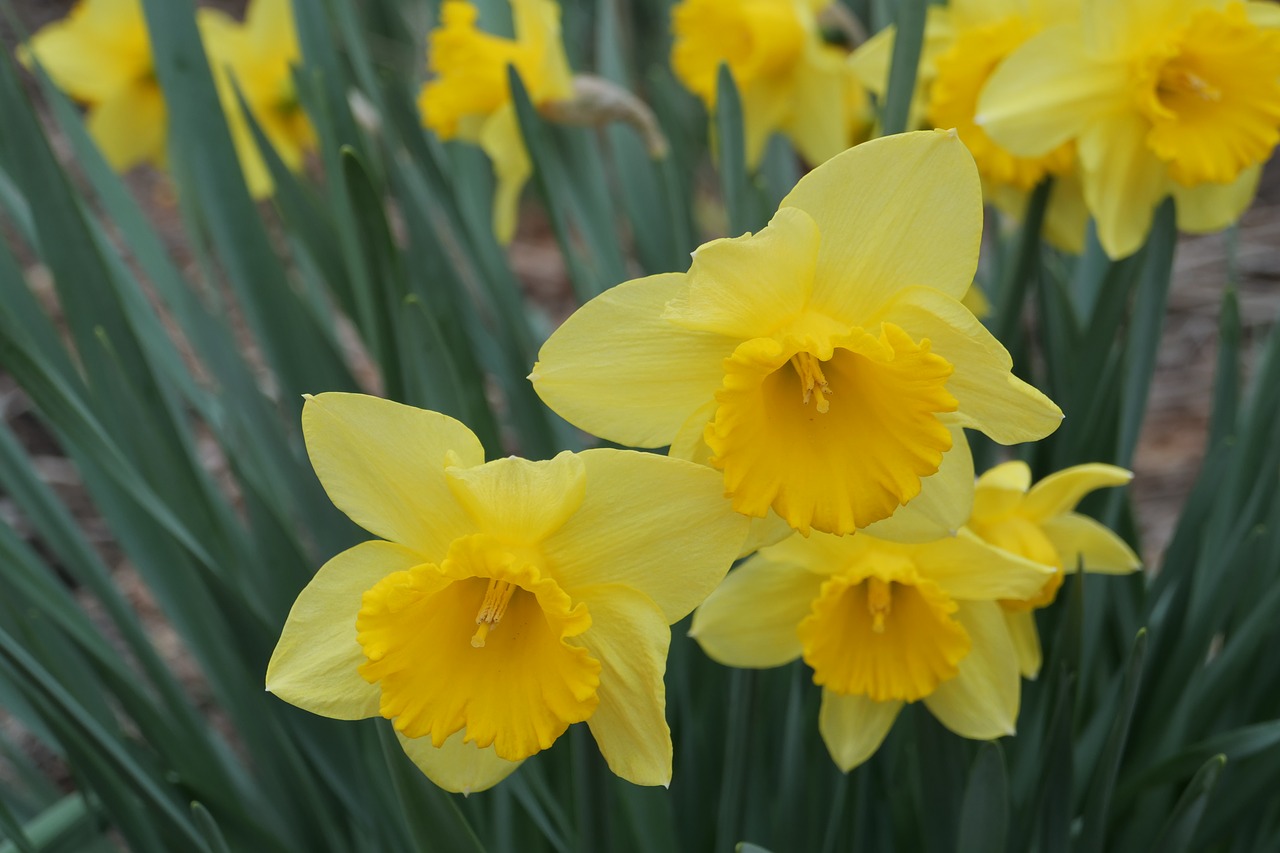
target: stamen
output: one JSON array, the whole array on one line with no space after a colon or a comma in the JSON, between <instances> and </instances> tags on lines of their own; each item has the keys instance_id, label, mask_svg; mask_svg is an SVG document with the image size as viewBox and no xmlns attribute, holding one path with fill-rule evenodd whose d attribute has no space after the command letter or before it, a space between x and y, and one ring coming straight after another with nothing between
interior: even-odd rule
<instances>
[{"instance_id":1,"label":"stamen","mask_svg":"<svg viewBox=\"0 0 1280 853\"><path fill-rule=\"evenodd\" d=\"M873 576L867 579L868 587L867 596L868 608L872 617L872 630L878 634L883 634L885 630L885 619L891 610L891 592L889 583L884 581L877 577Z\"/></svg>"},{"instance_id":2,"label":"stamen","mask_svg":"<svg viewBox=\"0 0 1280 853\"><path fill-rule=\"evenodd\" d=\"M489 633L501 620L516 588L515 584L490 578L486 593L476 617L477 630L471 639L472 648L483 648Z\"/></svg>"},{"instance_id":3,"label":"stamen","mask_svg":"<svg viewBox=\"0 0 1280 853\"><path fill-rule=\"evenodd\" d=\"M806 352L799 352L792 356L791 363L800 379L802 391L802 401L805 406L809 403L811 398L816 398L815 409L823 415L829 411L829 401L824 397L833 393L829 386L821 369L819 360L811 354Z\"/></svg>"},{"instance_id":4,"label":"stamen","mask_svg":"<svg viewBox=\"0 0 1280 853\"><path fill-rule=\"evenodd\" d=\"M1183 92L1195 95L1205 101L1218 102L1222 101L1222 91L1195 73L1183 69L1179 69L1165 75L1160 87L1167 95L1176 92Z\"/></svg>"}]
</instances>

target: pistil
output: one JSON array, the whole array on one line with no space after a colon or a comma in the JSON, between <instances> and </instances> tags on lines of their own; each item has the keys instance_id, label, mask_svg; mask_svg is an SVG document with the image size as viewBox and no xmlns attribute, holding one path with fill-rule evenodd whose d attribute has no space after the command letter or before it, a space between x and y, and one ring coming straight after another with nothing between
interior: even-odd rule
<instances>
[{"instance_id":1,"label":"pistil","mask_svg":"<svg viewBox=\"0 0 1280 853\"><path fill-rule=\"evenodd\" d=\"M883 634L885 630L885 619L891 611L892 597L889 583L877 577L871 576L867 581L868 586L867 595L868 609L872 618L872 630L877 634Z\"/></svg>"}]
</instances>

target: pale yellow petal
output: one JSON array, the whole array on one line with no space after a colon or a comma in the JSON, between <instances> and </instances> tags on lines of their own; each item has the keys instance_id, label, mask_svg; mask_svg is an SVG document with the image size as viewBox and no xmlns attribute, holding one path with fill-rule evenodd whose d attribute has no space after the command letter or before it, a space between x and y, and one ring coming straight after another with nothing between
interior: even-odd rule
<instances>
[{"instance_id":1,"label":"pale yellow petal","mask_svg":"<svg viewBox=\"0 0 1280 853\"><path fill-rule=\"evenodd\" d=\"M974 160L954 132L922 131L873 140L841 153L804 176L780 204L805 210L817 224L822 236L815 274L812 308L840 321L860 325L904 288L917 284L935 288L959 300L973 282L982 228L981 189Z\"/></svg>"},{"instance_id":2,"label":"pale yellow petal","mask_svg":"<svg viewBox=\"0 0 1280 853\"><path fill-rule=\"evenodd\" d=\"M950 427L952 446L943 456L938 471L922 480L920 493L890 517L865 527L864 532L877 538L906 543L922 543L953 535L968 519L974 498L974 473L971 449L963 430L958 427Z\"/></svg>"},{"instance_id":3,"label":"pale yellow petal","mask_svg":"<svg viewBox=\"0 0 1280 853\"><path fill-rule=\"evenodd\" d=\"M1210 233L1222 230L1238 220L1256 196L1262 170L1261 164L1245 169L1236 180L1228 184L1203 183L1193 187L1186 187L1176 183L1172 185L1176 205L1177 223L1180 230L1195 233Z\"/></svg>"},{"instance_id":4,"label":"pale yellow petal","mask_svg":"<svg viewBox=\"0 0 1280 853\"><path fill-rule=\"evenodd\" d=\"M848 772L871 757L879 747L889 732L903 705L901 701L878 702L862 695L840 695L824 689L819 718L819 730L833 760L843 772Z\"/></svg>"},{"instance_id":5,"label":"pale yellow petal","mask_svg":"<svg viewBox=\"0 0 1280 853\"><path fill-rule=\"evenodd\" d=\"M424 563L422 556L404 547L383 541L368 541L343 552L326 562L295 600L267 669L266 689L283 700L316 714L339 719L361 719L379 715L380 688L363 679L357 668L367 660L357 640L356 620L364 593L388 575Z\"/></svg>"},{"instance_id":6,"label":"pale yellow petal","mask_svg":"<svg viewBox=\"0 0 1280 853\"><path fill-rule=\"evenodd\" d=\"M361 394L329 393L307 398L301 419L310 461L332 502L358 524L375 535L407 546L423 554L427 561L441 561L455 538L474 531L474 525L446 485L445 467L465 467L483 464L483 449L478 439L460 422L441 414Z\"/></svg>"},{"instance_id":7,"label":"pale yellow petal","mask_svg":"<svg viewBox=\"0 0 1280 853\"><path fill-rule=\"evenodd\" d=\"M898 324L915 339L928 338L933 352L949 361L955 367L946 388L960 403L954 422L982 431L999 443L1010 444L1041 439L1055 430L1062 420L1061 410L1047 397L1012 373L1012 361L1007 351L963 305L953 298L926 287L914 287L903 291L877 319Z\"/></svg>"},{"instance_id":8,"label":"pale yellow petal","mask_svg":"<svg viewBox=\"0 0 1280 853\"><path fill-rule=\"evenodd\" d=\"M593 621L590 629L580 637L580 643L602 665L597 693L599 704L587 722L612 773L637 785L670 785L673 750L671 736L665 717L665 671L671 631L662 612L646 596L630 588L616 585L583 591Z\"/></svg>"},{"instance_id":9,"label":"pale yellow petal","mask_svg":"<svg viewBox=\"0 0 1280 853\"><path fill-rule=\"evenodd\" d=\"M993 467L979 477L975 489L972 518L976 520L993 520L1005 516L1020 506L1031 481L1031 469L1022 461L1011 461Z\"/></svg>"},{"instance_id":10,"label":"pale yellow petal","mask_svg":"<svg viewBox=\"0 0 1280 853\"><path fill-rule=\"evenodd\" d=\"M563 525L580 507L586 491L585 465L579 457L565 450L550 461L535 462L513 456L475 467L446 469L447 483L458 503L464 507L480 531L502 537L505 541L536 545Z\"/></svg>"},{"instance_id":11,"label":"pale yellow petal","mask_svg":"<svg viewBox=\"0 0 1280 853\"><path fill-rule=\"evenodd\" d=\"M951 0L948 6L952 23L958 30L962 30L984 26L1011 17L1024 17L1028 10L1027 0Z\"/></svg>"},{"instance_id":12,"label":"pale yellow petal","mask_svg":"<svg viewBox=\"0 0 1280 853\"><path fill-rule=\"evenodd\" d=\"M852 120L844 108L846 101L845 92L850 74L840 51L824 45L810 45L805 59L796 70L791 108L783 129L802 158L812 166L819 165L849 147L849 130Z\"/></svg>"},{"instance_id":13,"label":"pale yellow petal","mask_svg":"<svg viewBox=\"0 0 1280 853\"><path fill-rule=\"evenodd\" d=\"M247 9L244 26L249 42L259 54L297 56L297 39L291 0L252 0Z\"/></svg>"},{"instance_id":14,"label":"pale yellow petal","mask_svg":"<svg viewBox=\"0 0 1280 853\"><path fill-rule=\"evenodd\" d=\"M1050 244L1063 251L1078 255L1083 252L1090 214L1085 200L1082 179L1078 169L1073 169L1068 174L1056 176L1050 192L1044 225L1044 235Z\"/></svg>"},{"instance_id":15,"label":"pale yellow petal","mask_svg":"<svg viewBox=\"0 0 1280 853\"><path fill-rule=\"evenodd\" d=\"M955 616L968 632L972 644L970 653L960 661L957 677L943 682L924 702L937 719L951 731L963 737L986 740L1014 734L1020 699L1020 672L1017 654L1000 606L992 602L961 602Z\"/></svg>"},{"instance_id":16,"label":"pale yellow petal","mask_svg":"<svg viewBox=\"0 0 1280 853\"><path fill-rule=\"evenodd\" d=\"M1113 258L1127 257L1142 247L1150 230L1156 208L1173 189L1165 166L1145 144L1150 125L1146 119L1132 112L1124 112L1097 123L1078 139L1085 200L1096 221L1099 240L1107 254Z\"/></svg>"},{"instance_id":17,"label":"pale yellow petal","mask_svg":"<svg viewBox=\"0 0 1280 853\"><path fill-rule=\"evenodd\" d=\"M134 2L125 4L118 11L118 17L104 17L105 7L112 4L92 3L83 4L66 17L42 27L19 52L20 59L27 64L33 56L49 75L55 85L75 99L89 103L98 103L142 82L152 66L141 8Z\"/></svg>"},{"instance_id":18,"label":"pale yellow petal","mask_svg":"<svg viewBox=\"0 0 1280 853\"><path fill-rule=\"evenodd\" d=\"M1132 472L1114 465L1099 463L1090 463L1074 466L1055 472L1035 484L1028 493L1023 508L1024 514L1030 519L1041 521L1073 510L1084 497L1097 489L1127 485L1133 478Z\"/></svg>"},{"instance_id":19,"label":"pale yellow petal","mask_svg":"<svg viewBox=\"0 0 1280 853\"><path fill-rule=\"evenodd\" d=\"M660 447L671 443L688 417L713 398L724 377L722 361L732 353L738 341L720 335L683 329L661 318L666 305L685 285L685 275L672 273L634 280L605 291L575 312L544 344L530 377L541 399L562 417L590 433L618 443L638 447Z\"/></svg>"},{"instance_id":20,"label":"pale yellow petal","mask_svg":"<svg viewBox=\"0 0 1280 853\"><path fill-rule=\"evenodd\" d=\"M751 668L767 668L783 665L799 657L803 651L796 632L797 626L809 614L813 600L818 596L824 578L793 562L775 559L758 553L732 572L695 612L690 632L709 657L724 665Z\"/></svg>"},{"instance_id":21,"label":"pale yellow petal","mask_svg":"<svg viewBox=\"0 0 1280 853\"><path fill-rule=\"evenodd\" d=\"M709 465L713 453L704 438L707 424L713 419L719 403L712 398L694 411L680 428L670 445L669 455L702 465Z\"/></svg>"},{"instance_id":22,"label":"pale yellow petal","mask_svg":"<svg viewBox=\"0 0 1280 853\"><path fill-rule=\"evenodd\" d=\"M780 129L791 107L792 89L790 76L777 77L762 77L741 88L739 92L742 107L745 156L748 170L753 171L758 167L771 136Z\"/></svg>"},{"instance_id":23,"label":"pale yellow petal","mask_svg":"<svg viewBox=\"0 0 1280 853\"><path fill-rule=\"evenodd\" d=\"M975 121L1000 145L1016 155L1026 157L1041 157L1082 134L1099 116L1126 109L1131 93L1127 82L1128 67L1120 61L1101 61L1085 54L1080 28L1074 24L1049 28L1031 38L1000 64L988 80L980 96Z\"/></svg>"},{"instance_id":24,"label":"pale yellow petal","mask_svg":"<svg viewBox=\"0 0 1280 853\"><path fill-rule=\"evenodd\" d=\"M1247 14L1251 22L1260 27L1272 29L1280 29L1280 5L1270 0L1266 2L1258 2L1246 3Z\"/></svg>"},{"instance_id":25,"label":"pale yellow petal","mask_svg":"<svg viewBox=\"0 0 1280 853\"><path fill-rule=\"evenodd\" d=\"M1104 57L1126 58L1151 38L1151 33L1163 33L1183 22L1196 7L1220 5L1222 0L1123 0L1082 0L1082 42L1092 54Z\"/></svg>"},{"instance_id":26,"label":"pale yellow petal","mask_svg":"<svg viewBox=\"0 0 1280 853\"><path fill-rule=\"evenodd\" d=\"M667 306L664 318L682 327L743 340L769 336L805 311L811 292L821 236L813 219L801 209L783 207L774 215L768 226L756 233L708 242L695 250L684 286Z\"/></svg>"},{"instance_id":27,"label":"pale yellow petal","mask_svg":"<svg viewBox=\"0 0 1280 853\"><path fill-rule=\"evenodd\" d=\"M967 528L962 528L956 535L921 546L913 558L921 575L937 583L952 598L959 600L1025 599L1034 596L1054 573L1053 567L1031 561L987 544Z\"/></svg>"},{"instance_id":28,"label":"pale yellow petal","mask_svg":"<svg viewBox=\"0 0 1280 853\"><path fill-rule=\"evenodd\" d=\"M1074 513L1066 513L1049 519L1041 524L1041 529L1061 556L1064 569L1069 572L1076 570L1082 560L1085 571L1113 574L1128 574L1141 568L1141 561L1129 546L1116 534L1104 525L1092 518Z\"/></svg>"},{"instance_id":29,"label":"pale yellow petal","mask_svg":"<svg viewBox=\"0 0 1280 853\"><path fill-rule=\"evenodd\" d=\"M436 785L452 793L468 794L486 790L500 782L521 765L522 761L508 761L498 757L493 746L481 750L472 743L464 743L465 730L461 730L448 738L440 748L433 747L431 737L409 738L397 732L399 743L413 763Z\"/></svg>"},{"instance_id":30,"label":"pale yellow petal","mask_svg":"<svg viewBox=\"0 0 1280 853\"><path fill-rule=\"evenodd\" d=\"M853 52L848 60L850 67L864 87L878 98L884 99L887 91L889 72L896 35L896 27L888 26L876 33Z\"/></svg>"},{"instance_id":31,"label":"pale yellow petal","mask_svg":"<svg viewBox=\"0 0 1280 853\"><path fill-rule=\"evenodd\" d=\"M508 244L514 235L518 218L520 195L532 172L532 166L521 132L513 103L507 103L485 119L480 130L479 143L492 162L496 183L493 207L493 225L495 236L501 244Z\"/></svg>"},{"instance_id":32,"label":"pale yellow petal","mask_svg":"<svg viewBox=\"0 0 1280 853\"><path fill-rule=\"evenodd\" d=\"M87 117L87 128L110 165L117 171L125 171L144 162L161 163L164 158L166 131L166 112L162 93L155 83L143 83L121 89L92 108Z\"/></svg>"},{"instance_id":33,"label":"pale yellow petal","mask_svg":"<svg viewBox=\"0 0 1280 853\"><path fill-rule=\"evenodd\" d=\"M672 625L695 608L718 584L739 552L747 532L747 518L734 512L723 496L722 476L712 469L669 457L634 451L599 449L578 454L586 468L586 493L579 511L541 545L551 574L570 595L577 598L577 588L620 583L650 596Z\"/></svg>"},{"instance_id":34,"label":"pale yellow petal","mask_svg":"<svg viewBox=\"0 0 1280 853\"><path fill-rule=\"evenodd\" d=\"M572 75L562 42L559 5L551 0L511 0L512 17L517 41L532 54L536 63L536 71L527 83L536 82L536 91L531 93L536 101L563 99L571 96L573 88Z\"/></svg>"},{"instance_id":35,"label":"pale yellow petal","mask_svg":"<svg viewBox=\"0 0 1280 853\"><path fill-rule=\"evenodd\" d=\"M1018 657L1019 667L1023 678L1036 679L1042 665L1042 651L1037 629L1034 610L1005 610L1004 615L1009 632Z\"/></svg>"}]
</instances>

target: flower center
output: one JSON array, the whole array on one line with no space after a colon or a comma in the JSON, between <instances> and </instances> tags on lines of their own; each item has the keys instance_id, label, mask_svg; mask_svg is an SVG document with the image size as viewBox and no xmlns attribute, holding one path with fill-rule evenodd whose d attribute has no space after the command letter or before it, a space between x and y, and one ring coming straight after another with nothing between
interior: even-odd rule
<instances>
[{"instance_id":1,"label":"flower center","mask_svg":"<svg viewBox=\"0 0 1280 853\"><path fill-rule=\"evenodd\" d=\"M794 528L807 535L811 528L843 535L887 517L920 492L920 479L936 472L944 452L951 448L951 436L937 414L956 410L957 402L944 386L953 369L949 362L931 352L928 340L914 342L900 327L885 323L878 339L860 328L840 337L825 361L809 346L767 337L746 341L725 361L726 373L714 418L703 435L713 454L710 463L724 472L726 489L736 511L762 518L771 507Z\"/></svg>"},{"instance_id":2,"label":"flower center","mask_svg":"<svg viewBox=\"0 0 1280 853\"><path fill-rule=\"evenodd\" d=\"M966 630L952 615L958 607L935 583L919 577L910 561L900 556L877 555L873 574L863 575L867 567L855 568L826 580L808 615L797 628L805 662L814 669L814 683L841 695L864 695L875 701L916 701L930 695L939 684L957 675L959 661L968 653L971 643Z\"/></svg>"},{"instance_id":3,"label":"flower center","mask_svg":"<svg viewBox=\"0 0 1280 853\"><path fill-rule=\"evenodd\" d=\"M1152 123L1146 141L1156 155L1167 162L1172 178L1187 187L1202 183L1230 183L1245 169L1266 159L1280 137L1280 32L1262 29L1249 21L1243 3L1230 3L1223 9L1202 9L1190 18L1186 26L1138 60L1135 69L1138 106Z\"/></svg>"},{"instance_id":4,"label":"flower center","mask_svg":"<svg viewBox=\"0 0 1280 853\"><path fill-rule=\"evenodd\" d=\"M1034 158L1016 157L995 143L975 121L979 93L999 63L1037 32L1039 27L1021 15L1011 15L995 22L959 32L949 49L936 59L936 75L930 91L929 111L932 124L937 127L954 127L973 156L983 177L1000 184L1011 185L1023 190L1032 189L1047 173L1060 174L1069 170L1074 162L1074 145L1066 144L1043 156Z\"/></svg>"},{"instance_id":5,"label":"flower center","mask_svg":"<svg viewBox=\"0 0 1280 853\"><path fill-rule=\"evenodd\" d=\"M675 40L672 51L672 66L683 83L713 108L715 104L718 68L722 63L727 64L738 86L743 89L759 78L779 74L790 69L803 50L806 31L793 0L684 0L672 12L672 23Z\"/></svg>"},{"instance_id":6,"label":"flower center","mask_svg":"<svg viewBox=\"0 0 1280 853\"><path fill-rule=\"evenodd\" d=\"M488 535L475 535L456 540L441 565L425 564L387 576L365 593L356 622L357 639L367 659L359 674L382 689L380 710L405 737L428 737L439 748L450 735L465 729L465 740L483 748L491 746L505 760L518 761L550 746L572 723L586 720L597 707L600 663L570 641L590 628L591 618L584 603L574 604L553 579L541 575L535 555L517 553Z\"/></svg>"}]
</instances>

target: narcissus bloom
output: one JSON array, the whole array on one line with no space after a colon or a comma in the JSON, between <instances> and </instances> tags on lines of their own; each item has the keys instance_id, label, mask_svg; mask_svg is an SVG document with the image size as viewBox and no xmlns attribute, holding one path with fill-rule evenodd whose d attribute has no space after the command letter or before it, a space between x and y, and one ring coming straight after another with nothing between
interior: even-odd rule
<instances>
[{"instance_id":1,"label":"narcissus bloom","mask_svg":"<svg viewBox=\"0 0 1280 853\"><path fill-rule=\"evenodd\" d=\"M845 772L869 758L880 745L904 703L922 701L940 722L961 736L986 740L1014 733L1021 689L1017 658L997 598L1022 597L1040 588L1051 574L1048 568L988 546L963 529L957 536L921 545L894 544L862 534L842 538L816 533L807 539L797 535L764 549L733 572L695 613L691 633L711 658L730 666L760 668L782 665L802 656L823 692L819 728L833 759Z\"/></svg>"},{"instance_id":2,"label":"narcissus bloom","mask_svg":"<svg viewBox=\"0 0 1280 853\"><path fill-rule=\"evenodd\" d=\"M845 62L847 51L824 42L816 18L830 0L684 0L672 9L673 44L671 60L675 75L713 111L716 105L718 68L726 63L742 98L744 130L748 167L757 166L773 132L784 132L807 162L818 165L849 146L862 118L866 95Z\"/></svg>"},{"instance_id":3,"label":"narcissus bloom","mask_svg":"<svg viewBox=\"0 0 1280 853\"><path fill-rule=\"evenodd\" d=\"M1046 236L1061 248L1077 253L1082 250L1088 215L1074 171L1075 155L1070 141L1040 157L1018 157L996 144L974 120L979 93L997 66L1021 44L1048 26L1079 17L1079 0L955 0L945 7L930 6L917 83L918 119L932 127L955 128L975 159L988 201L1010 215L1021 218L1029 191L1048 175L1056 178L1046 215ZM889 26L856 51L850 63L869 89L880 97L885 97L895 29Z\"/></svg>"},{"instance_id":4,"label":"narcissus bloom","mask_svg":"<svg viewBox=\"0 0 1280 853\"><path fill-rule=\"evenodd\" d=\"M500 242L509 242L514 233L520 193L532 170L509 90L508 65L514 65L535 106L568 99L573 94L573 82L560 35L560 9L553 0L511 0L516 38L512 39L491 35L476 28L478 9L466 0L446 0L441 8L439 26L428 35L428 64L432 77L422 89L418 104L424 124L443 140L458 139L481 146L492 162L497 182L493 215L494 230Z\"/></svg>"},{"instance_id":5,"label":"narcissus bloom","mask_svg":"<svg viewBox=\"0 0 1280 853\"><path fill-rule=\"evenodd\" d=\"M1140 568L1140 560L1123 540L1096 520L1073 511L1081 499L1096 489L1126 485L1132 478L1132 472L1107 464L1087 464L1064 469L1031 486L1031 471L1024 462L1016 461L997 465L978 479L969 530L992 546L1051 568L1054 572L1034 595L1006 598L1000 602L1016 647L1023 676L1034 679L1040 670L1042 656L1033 610L1052 604L1062 584L1064 572L1075 572L1080 565L1087 571L1114 574L1130 573Z\"/></svg>"},{"instance_id":6,"label":"narcissus bloom","mask_svg":"<svg viewBox=\"0 0 1280 853\"><path fill-rule=\"evenodd\" d=\"M1280 16L1272 4L1207 0L1083 0L1082 22L1050 27L1021 45L992 75L980 97L977 122L998 143L1019 156L1041 157L1074 139L1082 170L1084 197L1097 222L1099 241L1111 257L1127 256L1142 246L1156 207L1170 194L1175 198L1180 228L1196 232L1221 229L1237 218L1254 195L1261 166L1280 139Z\"/></svg>"},{"instance_id":7,"label":"narcissus bloom","mask_svg":"<svg viewBox=\"0 0 1280 853\"><path fill-rule=\"evenodd\" d=\"M512 457L485 463L479 441L463 425L445 416L362 395L324 394L307 400L302 417L308 452L320 480L336 506L379 539L362 543L327 562L295 601L267 671L267 689L298 707L336 719L390 718L409 757L438 785L455 792L478 791L498 783L524 759L548 747L573 723L586 721L612 771L636 784L665 785L670 781L672 748L665 717L663 679L671 625L690 612L721 580L744 539L747 522L726 509L714 472L686 462L632 451L597 450L536 463Z\"/></svg>"},{"instance_id":8,"label":"narcissus bloom","mask_svg":"<svg viewBox=\"0 0 1280 853\"><path fill-rule=\"evenodd\" d=\"M165 161L166 113L162 92L155 78L149 37L139 0L81 0L65 18L41 28L18 53L26 65L37 60L59 88L88 107L87 128L111 166L120 172L146 161L162 167Z\"/></svg>"},{"instance_id":9,"label":"narcissus bloom","mask_svg":"<svg viewBox=\"0 0 1280 853\"><path fill-rule=\"evenodd\" d=\"M1042 394L1012 375L1009 355L960 302L973 280L981 229L981 195L973 160L953 132L919 132L868 142L833 158L800 180L767 227L755 234L713 241L696 250L689 273L658 275L621 284L581 307L544 345L531 377L543 400L571 423L612 441L642 448L670 445L672 455L706 462L723 472L725 491L737 511L759 518L773 511L796 530L846 534L897 515L920 522L925 529L882 531L882 535L936 538L964 523L972 495L972 465L961 427L980 429L1002 444L1036 440L1056 429L1062 412Z\"/></svg>"},{"instance_id":10,"label":"narcissus bloom","mask_svg":"<svg viewBox=\"0 0 1280 853\"><path fill-rule=\"evenodd\" d=\"M269 196L273 190L273 182L236 97L232 81L238 86L255 119L284 163L295 171L301 168L304 154L315 146L315 133L298 100L293 81L292 67L301 60L291 0L254 0L248 7L243 25L218 9L203 8L198 11L198 20L246 181L251 193L258 198Z\"/></svg>"}]
</instances>

